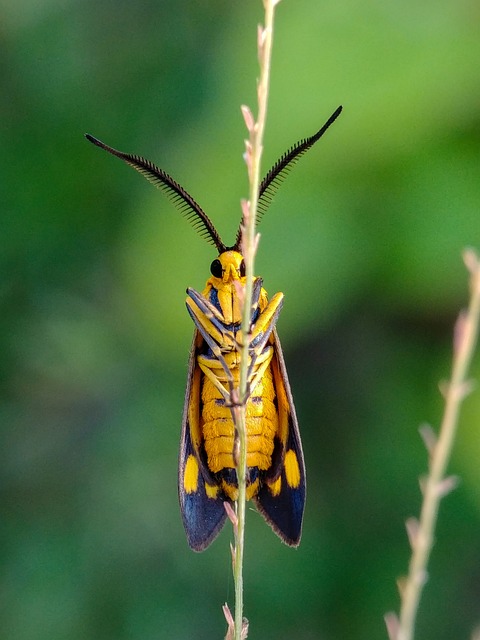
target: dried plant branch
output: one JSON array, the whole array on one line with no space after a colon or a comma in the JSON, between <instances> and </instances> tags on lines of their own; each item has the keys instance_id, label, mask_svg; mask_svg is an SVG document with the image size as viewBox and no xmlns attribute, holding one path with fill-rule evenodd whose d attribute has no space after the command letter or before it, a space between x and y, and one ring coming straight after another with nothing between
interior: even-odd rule
<instances>
[{"instance_id":1,"label":"dried plant branch","mask_svg":"<svg viewBox=\"0 0 480 640\"><path fill-rule=\"evenodd\" d=\"M249 178L249 200L242 202L242 251L245 263L246 275L246 283L243 296L242 333L244 340L241 349L238 398L233 398L236 433L235 458L237 467L238 495L235 514L228 514L234 525L235 544L232 553L233 571L235 587L235 615L234 620L228 610L224 608L228 625L227 637L236 640L244 640L248 633L248 622L243 616L243 564L246 502L246 473L247 451L246 416L246 402L248 398L248 373L250 320L254 273L254 262L258 239L256 235L255 225L260 179L260 170L267 110L275 7L280 0L264 0L265 17L264 27L258 26L258 52L260 72L257 88L258 116L256 121L250 109L242 105L242 112L249 135L246 145L245 157Z\"/></svg>"},{"instance_id":2,"label":"dried plant branch","mask_svg":"<svg viewBox=\"0 0 480 640\"><path fill-rule=\"evenodd\" d=\"M466 379L477 339L480 311L480 262L473 250L466 250L464 254L464 261L470 273L470 300L468 309L460 314L456 323L454 333L454 349L452 371L450 383L441 385L441 391L445 398L445 408L438 439L430 427L421 427L421 433L429 453L429 473L425 480L421 481L423 501L419 520L411 517L407 522L407 531L412 550L408 576L400 583L401 607L399 618L393 613L388 613L385 617L390 640L413 640L416 617L421 596L427 577L427 567L434 540L434 533L438 515L440 500L456 486L456 477L445 475L458 425L458 418L461 404L466 395L471 391L472 383Z\"/></svg>"}]
</instances>

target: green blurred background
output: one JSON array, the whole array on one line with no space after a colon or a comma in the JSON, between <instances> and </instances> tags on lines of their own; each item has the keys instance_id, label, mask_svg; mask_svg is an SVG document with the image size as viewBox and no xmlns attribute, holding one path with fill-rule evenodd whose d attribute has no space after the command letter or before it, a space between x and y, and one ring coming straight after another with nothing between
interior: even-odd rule
<instances>
[{"instance_id":1,"label":"green blurred background","mask_svg":"<svg viewBox=\"0 0 480 640\"><path fill-rule=\"evenodd\" d=\"M245 132L239 106L244 102L255 108L256 26L263 16L260 1L116 0L3 0L1 4L0 83L1 297L1 608L0 637L9 640L97 640L210 639L223 637L222 602L234 603L227 528L207 552L197 556L187 548L177 503L176 472L187 359L193 327L184 307L185 287L203 288L214 254L168 201L130 169L84 141L86 131L118 148L146 156L173 175L204 206L228 244L234 237L248 184L242 157ZM303 437L309 484L303 541L297 552L284 547L254 511L248 512L244 602L253 638L330 640L386 638L383 612L398 608L396 578L406 572L409 554L403 521L420 510L418 476L426 471L427 456L417 430L423 421L438 425L443 410L437 382L449 375L452 329L457 312L468 300L468 280L460 255L465 246L480 246L480 10L473 0L404 2L283 0L277 11L270 106L264 161L264 171L295 141L316 131L340 103L345 111L322 141L295 167L262 223L257 268L269 292L284 291L285 303L279 326ZM462 477L460 487L442 502L436 544L418 622L419 640L467 639L480 620L480 392L467 398L450 471ZM478 357L471 374L480 377Z\"/></svg>"}]
</instances>

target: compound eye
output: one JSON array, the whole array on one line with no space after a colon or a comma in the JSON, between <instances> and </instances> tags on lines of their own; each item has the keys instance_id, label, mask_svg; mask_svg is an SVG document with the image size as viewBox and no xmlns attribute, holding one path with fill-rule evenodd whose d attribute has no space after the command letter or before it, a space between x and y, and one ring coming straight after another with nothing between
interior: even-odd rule
<instances>
[{"instance_id":1,"label":"compound eye","mask_svg":"<svg viewBox=\"0 0 480 640\"><path fill-rule=\"evenodd\" d=\"M239 268L240 277L245 277L246 273L245 263L243 258Z\"/></svg>"},{"instance_id":2,"label":"compound eye","mask_svg":"<svg viewBox=\"0 0 480 640\"><path fill-rule=\"evenodd\" d=\"M214 277L221 278L222 278L223 270L222 265L219 259L215 259L211 264L210 269L211 273Z\"/></svg>"}]
</instances>

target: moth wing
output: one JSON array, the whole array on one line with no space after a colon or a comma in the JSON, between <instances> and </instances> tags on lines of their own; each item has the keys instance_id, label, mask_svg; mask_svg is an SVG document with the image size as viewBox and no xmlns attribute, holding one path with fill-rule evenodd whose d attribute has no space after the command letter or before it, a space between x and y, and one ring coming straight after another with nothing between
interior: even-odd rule
<instances>
[{"instance_id":1,"label":"moth wing","mask_svg":"<svg viewBox=\"0 0 480 640\"><path fill-rule=\"evenodd\" d=\"M272 467L255 498L257 508L278 536L289 546L298 546L300 542L306 493L306 479L303 453L297 418L280 343L276 330L273 330L274 355L272 359L272 366L277 402L279 427L272 459Z\"/></svg>"},{"instance_id":2,"label":"moth wing","mask_svg":"<svg viewBox=\"0 0 480 640\"><path fill-rule=\"evenodd\" d=\"M197 351L203 340L200 334L196 331L194 337L189 359L186 394L183 414L180 446L178 488L182 518L189 545L194 551L202 551L213 541L222 528L226 518L226 513L223 500L220 494L219 489L208 470L205 458L200 423L201 401L201 372L197 364Z\"/></svg>"}]
</instances>

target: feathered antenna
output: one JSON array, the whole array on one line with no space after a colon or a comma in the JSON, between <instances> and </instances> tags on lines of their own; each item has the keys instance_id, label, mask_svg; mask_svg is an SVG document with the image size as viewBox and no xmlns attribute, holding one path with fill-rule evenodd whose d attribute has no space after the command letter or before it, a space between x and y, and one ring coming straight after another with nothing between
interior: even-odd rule
<instances>
[{"instance_id":1,"label":"feathered antenna","mask_svg":"<svg viewBox=\"0 0 480 640\"><path fill-rule=\"evenodd\" d=\"M256 222L258 224L267 210L274 196L277 189L280 185L298 159L318 141L337 118L340 114L343 106L339 106L317 133L308 138L301 140L294 145L285 153L280 158L272 167L268 172L259 187ZM239 248L241 241L242 227L243 219L237 233L235 247Z\"/></svg>"},{"instance_id":2,"label":"feathered antenna","mask_svg":"<svg viewBox=\"0 0 480 640\"><path fill-rule=\"evenodd\" d=\"M86 138L95 145L120 158L144 176L150 182L162 190L179 210L190 222L199 235L215 246L221 254L226 248L212 222L195 200L170 176L151 162L139 156L121 152L107 145L89 134L85 134Z\"/></svg>"}]
</instances>

